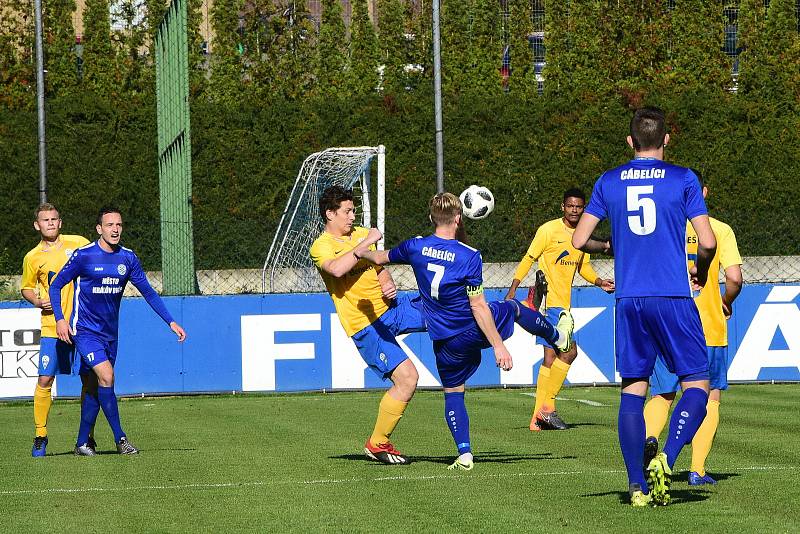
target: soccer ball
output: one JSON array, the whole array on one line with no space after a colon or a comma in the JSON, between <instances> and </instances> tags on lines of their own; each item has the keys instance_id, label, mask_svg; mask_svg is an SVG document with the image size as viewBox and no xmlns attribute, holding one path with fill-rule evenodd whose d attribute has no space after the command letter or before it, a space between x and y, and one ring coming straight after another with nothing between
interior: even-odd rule
<instances>
[{"instance_id":1,"label":"soccer ball","mask_svg":"<svg viewBox=\"0 0 800 534\"><path fill-rule=\"evenodd\" d=\"M478 220L486 218L493 210L495 203L494 197L490 190L483 186L471 185L461 193L459 197L462 203L464 215L469 219Z\"/></svg>"}]
</instances>

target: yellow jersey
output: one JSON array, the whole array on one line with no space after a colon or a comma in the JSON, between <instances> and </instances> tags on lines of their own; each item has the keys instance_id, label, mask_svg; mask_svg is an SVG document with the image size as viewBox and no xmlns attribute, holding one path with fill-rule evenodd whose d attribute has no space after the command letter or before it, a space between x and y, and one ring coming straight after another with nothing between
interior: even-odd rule
<instances>
[{"instance_id":1,"label":"yellow jersey","mask_svg":"<svg viewBox=\"0 0 800 534\"><path fill-rule=\"evenodd\" d=\"M351 336L372 323L389 309L389 301L383 297L378 273L383 269L365 260L360 260L348 273L338 278L331 275L321 268L326 261L340 257L354 248L366 238L369 229L355 226L349 236L336 237L324 231L315 241L310 248L310 255L316 266L334 303L338 316L347 335Z\"/></svg>"},{"instance_id":2,"label":"yellow jersey","mask_svg":"<svg viewBox=\"0 0 800 534\"><path fill-rule=\"evenodd\" d=\"M725 269L734 265L742 265L742 260L737 245L735 236L730 226L713 218L709 218L712 230L716 238L717 248L709 268L708 282L695 300L700 315L707 346L727 346L727 323L722 308L722 301L718 278L720 268ZM694 265L697 257L697 236L690 222L687 222L687 256L690 266Z\"/></svg>"},{"instance_id":3,"label":"yellow jersey","mask_svg":"<svg viewBox=\"0 0 800 534\"><path fill-rule=\"evenodd\" d=\"M590 264L590 255L576 249L572 246L571 241L575 229L569 228L560 218L546 223L538 228L526 254L519 263L514 275L514 279L523 280L528 273L534 261L538 261L538 268L543 271L548 284L548 291L545 303L546 307L558 307L570 310L572 283L577 270L586 281L594 284L598 276Z\"/></svg>"},{"instance_id":4,"label":"yellow jersey","mask_svg":"<svg viewBox=\"0 0 800 534\"><path fill-rule=\"evenodd\" d=\"M49 300L48 294L50 283L71 256L76 249L89 244L88 240L82 236L72 235L61 235L54 246L48 246L42 241L25 255L23 262L23 271L21 280L20 289L29 289L37 291L40 298ZM53 312L42 310L41 327L41 337L57 337ZM62 290L61 294L62 310L65 317L70 318L72 310L74 289L72 284L67 284Z\"/></svg>"}]
</instances>

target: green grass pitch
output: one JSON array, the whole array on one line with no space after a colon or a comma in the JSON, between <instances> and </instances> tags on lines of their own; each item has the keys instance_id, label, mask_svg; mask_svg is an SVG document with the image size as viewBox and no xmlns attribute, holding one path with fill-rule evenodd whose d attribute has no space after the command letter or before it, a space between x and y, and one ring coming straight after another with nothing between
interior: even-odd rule
<instances>
[{"instance_id":1,"label":"green grass pitch","mask_svg":"<svg viewBox=\"0 0 800 534\"><path fill-rule=\"evenodd\" d=\"M707 470L720 481L716 487L689 488L686 482L690 450L685 448L676 468L670 507L634 509L627 505L627 483L616 436L617 388L568 388L562 392L559 411L571 427L568 431L531 433L527 428L533 399L526 389L471 390L467 395L476 465L470 473L445 470L456 454L444 421L441 392L419 391L393 437L396 446L416 460L410 466L386 466L365 460L362 452L382 391L324 394L217 396L130 399L120 403L123 426L142 453L132 458L111 454L114 444L103 416L98 421L97 438L102 455L91 459L71 455L80 409L76 401L56 401L50 416L48 456L31 459L32 403L0 403L0 496L3 530L10 532L220 532L254 531L399 532L499 532L510 531L563 532L797 532L800 528L800 417L798 413L798 385L733 386L723 398L720 428Z\"/></svg>"}]
</instances>

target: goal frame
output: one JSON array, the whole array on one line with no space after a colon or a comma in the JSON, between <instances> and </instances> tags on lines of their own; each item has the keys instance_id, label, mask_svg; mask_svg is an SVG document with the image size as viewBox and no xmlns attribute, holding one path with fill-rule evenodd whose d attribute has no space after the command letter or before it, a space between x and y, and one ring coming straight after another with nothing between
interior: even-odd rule
<instances>
[{"instance_id":1,"label":"goal frame","mask_svg":"<svg viewBox=\"0 0 800 534\"><path fill-rule=\"evenodd\" d=\"M262 293L275 293L284 291L276 291L275 280L276 270L282 266L277 262L286 247L290 232L309 187L318 175L320 162L328 155L352 155L363 154L368 159L361 172L352 178L351 184L360 184L362 193L361 202L362 225L369 228L372 224L373 213L375 217L375 226L383 235L385 231L385 145L376 146L344 147L333 147L309 155L302 164L273 237L262 271ZM375 183L376 203L374 211L370 201L371 190L371 168L374 161L376 169ZM376 246L381 251L384 246L384 240L382 237Z\"/></svg>"}]
</instances>

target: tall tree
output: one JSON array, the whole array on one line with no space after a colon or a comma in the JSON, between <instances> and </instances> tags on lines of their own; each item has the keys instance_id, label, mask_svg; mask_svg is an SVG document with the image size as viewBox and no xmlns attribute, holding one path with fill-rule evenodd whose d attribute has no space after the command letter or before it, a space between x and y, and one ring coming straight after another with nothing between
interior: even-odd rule
<instances>
[{"instance_id":1,"label":"tall tree","mask_svg":"<svg viewBox=\"0 0 800 534\"><path fill-rule=\"evenodd\" d=\"M304 0L289 0L281 5L279 16L275 18L275 31L277 35L274 47L277 54L275 89L277 93L288 98L299 98L313 91L315 78L313 66L316 52L316 45L317 37L315 24Z\"/></svg>"},{"instance_id":2,"label":"tall tree","mask_svg":"<svg viewBox=\"0 0 800 534\"><path fill-rule=\"evenodd\" d=\"M608 41L617 39L617 34L611 34L614 23L614 14L609 8L606 0L587 0L583 2L560 3L556 6L548 5L547 30L546 34L547 54L543 75L546 94L570 96L574 98L591 100L610 94L613 90L613 74L609 56L618 53L615 49L608 49L612 44Z\"/></svg>"},{"instance_id":3,"label":"tall tree","mask_svg":"<svg viewBox=\"0 0 800 534\"><path fill-rule=\"evenodd\" d=\"M211 21L214 32L214 37L210 47L211 58L210 63L210 75L208 83L208 90L210 98L220 102L233 103L239 101L242 93L242 71L241 54L244 46L239 24L239 13L243 10L244 0L215 0L211 14Z\"/></svg>"},{"instance_id":4,"label":"tall tree","mask_svg":"<svg viewBox=\"0 0 800 534\"><path fill-rule=\"evenodd\" d=\"M347 47L346 32L342 15L342 8L339 0L322 0L322 13L319 37L319 43L317 47L316 69L318 82L318 91L324 96L338 96L346 94L345 79L345 72L348 67L346 51Z\"/></svg>"},{"instance_id":5,"label":"tall tree","mask_svg":"<svg viewBox=\"0 0 800 534\"><path fill-rule=\"evenodd\" d=\"M83 50L83 85L97 94L112 98L121 95L121 76L118 68L117 49L112 42L108 0L86 0L83 19L84 23Z\"/></svg>"},{"instance_id":6,"label":"tall tree","mask_svg":"<svg viewBox=\"0 0 800 534\"><path fill-rule=\"evenodd\" d=\"M45 63L47 72L46 79L47 85L46 89L49 94L56 94L74 90L78 83L77 60L75 53L75 32L73 28L72 15L76 8L75 0L53 0L43 4L43 16Z\"/></svg>"},{"instance_id":7,"label":"tall tree","mask_svg":"<svg viewBox=\"0 0 800 534\"><path fill-rule=\"evenodd\" d=\"M33 15L30 3L23 0L9 0L0 6L0 101L1 107L17 108L34 106L36 93L35 88Z\"/></svg>"},{"instance_id":8,"label":"tall tree","mask_svg":"<svg viewBox=\"0 0 800 534\"><path fill-rule=\"evenodd\" d=\"M394 93L402 92L406 86L406 79L405 66L412 63L412 59L409 53L409 41L406 37L407 33L405 21L405 8L403 0L385 0L378 4L379 9L378 16L380 62L384 65L383 74L383 88L385 92Z\"/></svg>"},{"instance_id":9,"label":"tall tree","mask_svg":"<svg viewBox=\"0 0 800 534\"><path fill-rule=\"evenodd\" d=\"M729 62L722 48L725 20L718 4L704 0L682 0L676 4L671 17L671 31L670 54L666 70L662 79L668 88L679 91L687 89L708 88L723 91L730 87L731 81Z\"/></svg>"},{"instance_id":10,"label":"tall tree","mask_svg":"<svg viewBox=\"0 0 800 534\"><path fill-rule=\"evenodd\" d=\"M351 0L352 14L349 45L350 67L348 71L348 82L351 92L358 94L367 94L375 91L380 81L378 70L378 48L376 34L369 13L369 8L367 0Z\"/></svg>"},{"instance_id":11,"label":"tall tree","mask_svg":"<svg viewBox=\"0 0 800 534\"><path fill-rule=\"evenodd\" d=\"M471 29L469 7L469 3L462 0L442 0L441 5L440 24L441 38L442 90L449 93L459 93L468 87L468 70L470 62L469 51L471 40Z\"/></svg>"},{"instance_id":12,"label":"tall tree","mask_svg":"<svg viewBox=\"0 0 800 534\"><path fill-rule=\"evenodd\" d=\"M740 0L737 22L737 35L738 47L741 51L738 59L739 63L738 84L740 93L746 94L755 92L767 83L768 70L763 68L765 59L768 54L768 46L765 33L766 11L762 0Z\"/></svg>"},{"instance_id":13,"label":"tall tree","mask_svg":"<svg viewBox=\"0 0 800 534\"><path fill-rule=\"evenodd\" d=\"M501 42L499 12L497 2L493 0L471 0L471 36L468 51L468 90L480 94L500 93L501 87L500 67L502 66L503 43Z\"/></svg>"}]
</instances>

